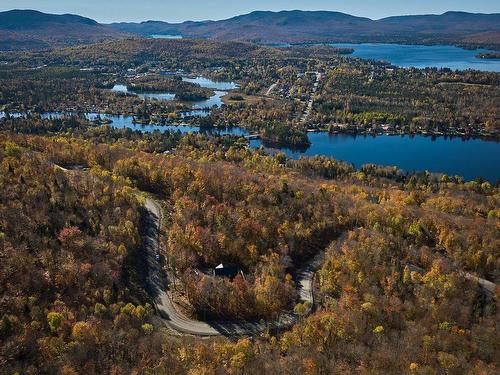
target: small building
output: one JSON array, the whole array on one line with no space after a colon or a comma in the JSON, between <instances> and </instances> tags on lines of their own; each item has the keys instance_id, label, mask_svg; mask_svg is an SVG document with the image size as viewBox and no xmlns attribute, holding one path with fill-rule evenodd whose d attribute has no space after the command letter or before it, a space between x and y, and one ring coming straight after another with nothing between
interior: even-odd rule
<instances>
[{"instance_id":1,"label":"small building","mask_svg":"<svg viewBox=\"0 0 500 375\"><path fill-rule=\"evenodd\" d=\"M240 272L239 268L236 265L227 263L227 264L222 263L215 267L214 272L214 276L224 277L233 278Z\"/></svg>"}]
</instances>

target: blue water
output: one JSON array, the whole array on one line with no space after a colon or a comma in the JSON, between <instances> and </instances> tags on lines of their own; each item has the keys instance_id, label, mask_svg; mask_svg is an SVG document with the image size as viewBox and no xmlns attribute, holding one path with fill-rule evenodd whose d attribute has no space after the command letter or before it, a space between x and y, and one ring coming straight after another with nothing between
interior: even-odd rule
<instances>
[{"instance_id":1,"label":"blue water","mask_svg":"<svg viewBox=\"0 0 500 375\"><path fill-rule=\"evenodd\" d=\"M203 128L193 125L186 125L182 124L174 125L146 124L148 125L139 124L135 124L133 116L125 115L119 115L92 113L80 114L69 112L49 112L40 114L38 115L43 119L60 119L65 117L74 115L76 116L81 115L85 116L88 120L93 121L99 118L103 120L111 120L110 126L117 129L129 128L135 131L148 132L161 131L159 132L174 131L178 131L184 134L189 133L200 133L210 135L217 135L221 136L226 135L244 136L250 133L244 129L238 127L218 128ZM18 118L27 116L27 113L9 113L10 117ZM5 112L0 112L0 119L5 118ZM207 112L201 111L197 111L201 114Z\"/></svg>"},{"instance_id":2,"label":"blue water","mask_svg":"<svg viewBox=\"0 0 500 375\"><path fill-rule=\"evenodd\" d=\"M161 125L149 124L145 125L139 124L133 124L133 116L113 115L100 114L100 119L109 119L113 121L109 126L118 129L128 128L133 130L145 132L152 132L157 131L164 132L169 131L180 132L184 134L191 133L200 133L210 135L230 135L243 136L248 135L247 131L238 127L224 128L201 128L197 126L187 125ZM86 117L90 120L95 120L99 114L87 114Z\"/></svg>"},{"instance_id":3,"label":"blue water","mask_svg":"<svg viewBox=\"0 0 500 375\"><path fill-rule=\"evenodd\" d=\"M193 102L192 109L202 109L223 106L222 97L227 94L227 91L232 90L239 86L234 82L214 81L207 78L198 76L193 78L191 77L183 77L182 80L187 82L200 85L202 87L210 89L215 90L213 96L206 100L201 101Z\"/></svg>"},{"instance_id":4,"label":"blue water","mask_svg":"<svg viewBox=\"0 0 500 375\"><path fill-rule=\"evenodd\" d=\"M182 35L178 35L162 34L153 34L149 36L149 37L153 39L183 39Z\"/></svg>"},{"instance_id":5,"label":"blue water","mask_svg":"<svg viewBox=\"0 0 500 375\"><path fill-rule=\"evenodd\" d=\"M199 117L206 116L207 112L196 111L203 109L223 106L222 97L227 94L227 91L237 88L237 84L233 82L226 82L222 81L218 82L202 77L196 77L192 78L188 77L182 77L183 81L200 85L202 87L214 90L214 95L205 100L190 102L194 111L185 113L190 116L195 116ZM116 84L110 91L136 95L142 99L175 100L175 94L167 92L139 93L129 90L127 86L122 84Z\"/></svg>"},{"instance_id":6,"label":"blue water","mask_svg":"<svg viewBox=\"0 0 500 375\"><path fill-rule=\"evenodd\" d=\"M137 94L139 98L143 99L150 99L167 100L167 101L176 99L175 98L175 94L174 94L166 92L164 93L141 93Z\"/></svg>"},{"instance_id":7,"label":"blue water","mask_svg":"<svg viewBox=\"0 0 500 375\"><path fill-rule=\"evenodd\" d=\"M387 166L396 166L401 169L409 172L426 170L431 172L462 176L467 180L472 180L478 177L482 177L494 183L500 180L500 142L477 139L469 140L464 140L457 138L414 136L393 136L383 135L374 137L370 136L333 135L326 133L308 133L311 144L309 148L300 151L283 148L279 149L291 158L297 159L302 156L311 156L322 155L352 163L358 168L364 164L375 164ZM236 127L218 129L184 125L146 125L134 124L132 116L100 114L100 118L113 120L110 126L118 129L125 128L146 132L161 131L178 131L182 133L197 132L213 135L229 135L244 136L250 133L246 130ZM47 113L42 115L43 118L60 118L71 113ZM263 143L259 140L252 140L249 145L254 148L259 148ZM85 115L90 120L95 120L99 114L91 113ZM27 114L11 113L12 117L21 117ZM0 112L0 119L4 117L6 113ZM267 148L270 153L278 150Z\"/></svg>"},{"instance_id":8,"label":"blue water","mask_svg":"<svg viewBox=\"0 0 500 375\"><path fill-rule=\"evenodd\" d=\"M223 102L222 101L222 97L228 93L225 91L214 91L214 95L209 98L205 100L192 102L192 105L193 109L202 109L207 108L218 107L222 106Z\"/></svg>"},{"instance_id":9,"label":"blue water","mask_svg":"<svg viewBox=\"0 0 500 375\"><path fill-rule=\"evenodd\" d=\"M192 83L200 85L202 87L211 89L216 90L222 90L226 91L234 89L235 89L239 86L234 82L222 82L224 81L216 82L204 77L193 77L195 78L187 77L183 77L182 79L183 81Z\"/></svg>"},{"instance_id":10,"label":"blue water","mask_svg":"<svg viewBox=\"0 0 500 375\"><path fill-rule=\"evenodd\" d=\"M128 89L127 85L123 85L117 84L110 90L114 92L125 93L136 95L140 98L144 100L145 99L151 99L166 100L170 101L175 99L175 94L166 92L160 93L138 93Z\"/></svg>"},{"instance_id":11,"label":"blue water","mask_svg":"<svg viewBox=\"0 0 500 375\"><path fill-rule=\"evenodd\" d=\"M453 70L464 70L471 69L483 71L500 72L500 59L480 59L475 57L476 54L483 52L492 52L483 49L475 50L467 50L460 47L439 45L435 46L415 45L386 44L370 43L356 44L346 43L336 43L332 46L338 47L353 48L355 52L351 56L367 59L386 61L394 65L401 67L410 67L423 68L428 67L445 68L449 68Z\"/></svg>"},{"instance_id":12,"label":"blue water","mask_svg":"<svg viewBox=\"0 0 500 375\"><path fill-rule=\"evenodd\" d=\"M395 166L408 172L428 170L432 172L463 176L466 180L471 180L477 177L482 177L494 183L500 179L500 142L476 139L472 140L463 140L459 138L450 138L440 137L436 138L421 136L393 136L383 135L374 137L368 136L332 135L325 133L308 133L312 145L306 150L298 151L285 148L281 149L288 156L296 159L302 156L309 156L322 155L353 163L358 169L361 165L370 163L387 166ZM252 147L260 147L261 141L251 141Z\"/></svg>"}]
</instances>

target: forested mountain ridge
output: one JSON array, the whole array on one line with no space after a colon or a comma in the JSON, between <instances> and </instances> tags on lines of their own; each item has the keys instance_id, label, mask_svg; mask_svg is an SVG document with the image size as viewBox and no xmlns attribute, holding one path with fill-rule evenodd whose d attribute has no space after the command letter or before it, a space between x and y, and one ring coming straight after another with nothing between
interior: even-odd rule
<instances>
[{"instance_id":1,"label":"forested mountain ridge","mask_svg":"<svg viewBox=\"0 0 500 375\"><path fill-rule=\"evenodd\" d=\"M187 38L205 38L228 41L233 40L252 41L262 43L282 42L293 43L320 42L372 42L436 44L454 44L475 47L479 46L500 49L500 14L477 14L462 12L448 12L441 15L418 15L389 17L377 20L329 11L284 11L278 12L258 11L224 20L175 23L156 21L149 21L138 23L115 23L108 25L101 24L91 19L74 15L53 15L31 10L13 10L0 13L0 50L40 49L58 47L66 45L84 44L132 35L147 36L154 34L168 34L181 35Z\"/></svg>"},{"instance_id":2,"label":"forested mountain ridge","mask_svg":"<svg viewBox=\"0 0 500 375\"><path fill-rule=\"evenodd\" d=\"M14 10L0 13L0 22L2 28L14 30L29 29L34 29L43 27L49 24L75 24L98 25L98 23L91 19L76 15L67 14L61 15L56 15L48 14L32 10Z\"/></svg>"},{"instance_id":3,"label":"forested mountain ridge","mask_svg":"<svg viewBox=\"0 0 500 375\"><path fill-rule=\"evenodd\" d=\"M471 44L475 43L494 47L499 45L500 21L500 14L475 14L463 12L449 12L439 15L418 15L390 17L377 20L354 16L338 12L322 11L297 11L276 12L258 11L224 20L195 22L189 21L177 24L155 21L150 21L139 23L117 23L110 25L118 30L141 35L162 34L179 34L186 37L207 38L222 40L249 40L261 42L283 42L296 43L318 41L327 42L377 42Z\"/></svg>"},{"instance_id":4,"label":"forested mountain ridge","mask_svg":"<svg viewBox=\"0 0 500 375\"><path fill-rule=\"evenodd\" d=\"M32 10L11 10L13 11L0 12L0 50L12 50L37 49L70 45L93 43L122 35L122 33L108 26L100 24L94 20L76 15L67 14L59 15L48 14Z\"/></svg>"}]
</instances>

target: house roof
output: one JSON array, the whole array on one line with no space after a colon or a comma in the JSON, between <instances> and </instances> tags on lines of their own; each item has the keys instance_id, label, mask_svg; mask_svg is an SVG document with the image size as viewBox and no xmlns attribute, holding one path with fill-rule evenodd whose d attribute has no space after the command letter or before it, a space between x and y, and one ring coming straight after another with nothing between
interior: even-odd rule
<instances>
[{"instance_id":1,"label":"house roof","mask_svg":"<svg viewBox=\"0 0 500 375\"><path fill-rule=\"evenodd\" d=\"M222 263L215 267L215 269L238 269L238 266L234 265L236 264L224 263L226 264Z\"/></svg>"},{"instance_id":2,"label":"house roof","mask_svg":"<svg viewBox=\"0 0 500 375\"><path fill-rule=\"evenodd\" d=\"M224 264L222 263L217 266L216 266L214 270L214 274L217 276L228 276L232 277L236 275L239 271L239 267L235 265L231 264Z\"/></svg>"}]
</instances>

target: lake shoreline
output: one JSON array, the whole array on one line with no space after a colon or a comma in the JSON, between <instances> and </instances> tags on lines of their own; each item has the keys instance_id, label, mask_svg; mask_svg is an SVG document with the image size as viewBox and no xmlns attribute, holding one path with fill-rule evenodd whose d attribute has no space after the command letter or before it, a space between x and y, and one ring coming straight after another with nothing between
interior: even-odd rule
<instances>
[{"instance_id":1,"label":"lake shoreline","mask_svg":"<svg viewBox=\"0 0 500 375\"><path fill-rule=\"evenodd\" d=\"M408 69L414 68L421 69L431 68L456 70L460 71L473 70L500 73L500 60L496 59L481 59L476 56L483 53L488 54L498 52L492 49L477 48L475 49L466 49L458 46L437 44L432 45L418 44L384 43L331 43L330 45L335 48L351 48L355 50L348 58L359 58L365 60L380 61L384 61L393 66Z\"/></svg>"},{"instance_id":2,"label":"lake shoreline","mask_svg":"<svg viewBox=\"0 0 500 375\"><path fill-rule=\"evenodd\" d=\"M166 125L134 124L132 116L114 116L107 114L87 113L86 118L92 126L104 125L116 129L128 129L145 133L162 132L198 133L202 135L219 137L224 136L245 138L249 148L257 149L261 147L272 149L276 152L281 152L291 158L322 156L351 163L357 166L372 164L383 166L395 166L407 172L428 170L434 173L462 176L468 181L480 177L484 178L494 184L500 179L497 170L497 161L500 154L499 141L490 139L437 136L414 134L371 134L329 133L325 131L307 132L310 144L298 147L284 144L272 145L258 137L252 137L251 131L236 126L222 127L191 125L186 123ZM47 122L51 119L62 118L62 114L47 113L40 117ZM0 126L5 123L4 114L0 111ZM19 118L21 114L13 114L14 116Z\"/></svg>"},{"instance_id":3,"label":"lake shoreline","mask_svg":"<svg viewBox=\"0 0 500 375\"><path fill-rule=\"evenodd\" d=\"M295 42L281 42L259 43L264 46L280 47L281 48L285 47L302 46L326 45L345 44L350 44L354 45L365 44L393 45L416 46L439 47L437 46L455 47L470 51L475 51L483 49L493 52L497 52L499 46L477 43L463 44L465 43L456 43L444 44L441 42L428 42L424 41L420 42L409 42L404 40L386 41L373 41L369 42L365 41L339 40L328 40L324 41L312 40L313 41Z\"/></svg>"},{"instance_id":4,"label":"lake shoreline","mask_svg":"<svg viewBox=\"0 0 500 375\"><path fill-rule=\"evenodd\" d=\"M179 126L203 128L207 129L211 128L215 130L232 128L235 129L241 129L249 133L260 133L255 129L250 129L237 125L231 125L219 126L187 122L190 120L195 120L203 117L195 115L191 116L188 114L194 111L203 112L209 114L210 109L195 109L191 111L180 111L181 116L175 120L170 119L165 115L150 115L149 119L140 118L135 113L116 113L94 112L79 113L71 112L45 112L41 113L35 112L24 113L16 112L8 112L8 114L14 117L35 117L39 116L43 119L70 117L74 116L79 117L84 117L90 121L106 121L106 124L113 124L113 120L108 117L121 118L131 118L131 123L137 126L156 126L160 127ZM410 132L406 132L402 130L384 130L380 128L370 128L366 129L358 128L343 128L336 127L332 130L327 127L311 127L306 130L306 134L317 133L324 133L332 135L369 136L373 137L382 136L396 136L405 137L420 136L434 138L461 139L465 141L470 140L479 140L500 143L500 134L494 133L465 133L457 131L437 131L417 130ZM6 117L6 112L0 111L0 120ZM98 116L102 119L93 118ZM307 144L301 144L302 147Z\"/></svg>"},{"instance_id":5,"label":"lake shoreline","mask_svg":"<svg viewBox=\"0 0 500 375\"><path fill-rule=\"evenodd\" d=\"M330 134L337 134L359 136L411 136L420 136L436 138L440 137L449 138L459 138L463 140L476 140L474 139L496 142L500 142L500 134L491 134L485 133L481 134L475 133L470 134L453 131L454 132L430 131L414 131L412 132L380 130L351 131L347 130L337 130L331 131L327 130L323 130L320 132L326 132Z\"/></svg>"}]
</instances>

